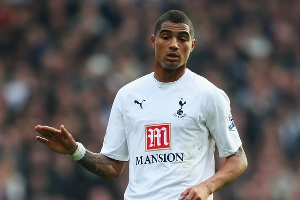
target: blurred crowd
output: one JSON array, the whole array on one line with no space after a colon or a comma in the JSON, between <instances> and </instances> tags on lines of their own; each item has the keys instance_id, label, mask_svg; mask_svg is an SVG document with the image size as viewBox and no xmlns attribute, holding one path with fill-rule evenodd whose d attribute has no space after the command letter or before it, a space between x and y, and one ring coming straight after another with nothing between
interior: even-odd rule
<instances>
[{"instance_id":1,"label":"blurred crowd","mask_svg":"<svg viewBox=\"0 0 300 200\"><path fill-rule=\"evenodd\" d=\"M300 0L295 0L163 0L0 0L0 200L121 200L127 184L128 168L116 182L109 183L86 171L67 156L54 153L36 141L34 127L39 124L59 127L62 123L70 131L77 141L81 142L91 151L100 152L113 99L119 88L131 81L152 71L154 54L150 41L156 19L164 12L170 9L180 9L186 12L193 22L195 27L196 47L190 57L188 67L211 81L226 92L231 100L232 111L248 157L249 165L248 170L235 182L215 193L215 200L298 200L300 195L300 14ZM218 167L224 161L216 156Z\"/></svg>"}]
</instances>

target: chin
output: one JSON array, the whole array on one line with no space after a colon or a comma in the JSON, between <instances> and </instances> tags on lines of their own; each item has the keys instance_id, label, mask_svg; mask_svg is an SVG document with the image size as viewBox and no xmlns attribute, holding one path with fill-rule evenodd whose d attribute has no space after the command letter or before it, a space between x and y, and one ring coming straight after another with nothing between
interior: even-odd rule
<instances>
[{"instance_id":1,"label":"chin","mask_svg":"<svg viewBox=\"0 0 300 200\"><path fill-rule=\"evenodd\" d=\"M172 65L172 64L161 63L162 68L170 71L176 70L183 66L184 65L174 65L176 64Z\"/></svg>"}]
</instances>

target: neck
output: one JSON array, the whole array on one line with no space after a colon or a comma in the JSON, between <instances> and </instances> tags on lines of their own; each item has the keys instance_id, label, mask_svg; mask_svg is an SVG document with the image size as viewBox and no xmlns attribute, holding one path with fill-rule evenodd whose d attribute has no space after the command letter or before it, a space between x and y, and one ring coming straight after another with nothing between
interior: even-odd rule
<instances>
[{"instance_id":1,"label":"neck","mask_svg":"<svg viewBox=\"0 0 300 200\"><path fill-rule=\"evenodd\" d=\"M161 66L160 63L156 63L154 69L154 76L157 81L164 82L172 82L176 81L183 76L186 70L186 64L183 65L176 69L166 69Z\"/></svg>"}]
</instances>

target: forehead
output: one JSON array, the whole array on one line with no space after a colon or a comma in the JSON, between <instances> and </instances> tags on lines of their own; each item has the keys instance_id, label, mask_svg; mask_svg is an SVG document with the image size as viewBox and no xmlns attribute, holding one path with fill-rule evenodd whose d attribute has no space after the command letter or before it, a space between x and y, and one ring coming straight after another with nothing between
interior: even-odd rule
<instances>
[{"instance_id":1,"label":"forehead","mask_svg":"<svg viewBox=\"0 0 300 200\"><path fill-rule=\"evenodd\" d=\"M175 23L168 21L161 23L161 27L158 33L160 33L165 30L167 31L176 32L188 32L186 33L190 34L190 29L188 25L183 23Z\"/></svg>"}]
</instances>

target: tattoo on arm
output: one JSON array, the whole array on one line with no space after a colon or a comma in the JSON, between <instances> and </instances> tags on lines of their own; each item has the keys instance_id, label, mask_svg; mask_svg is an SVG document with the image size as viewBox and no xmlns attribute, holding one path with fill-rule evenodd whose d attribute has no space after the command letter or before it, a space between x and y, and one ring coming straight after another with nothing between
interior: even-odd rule
<instances>
[{"instance_id":1,"label":"tattoo on arm","mask_svg":"<svg viewBox=\"0 0 300 200\"><path fill-rule=\"evenodd\" d=\"M86 156L80 160L79 159L78 163L91 172L105 179L106 179L106 175L104 171L99 168L99 165L110 165L112 161L105 156L99 153L93 153L89 151L87 151Z\"/></svg>"},{"instance_id":2,"label":"tattoo on arm","mask_svg":"<svg viewBox=\"0 0 300 200\"><path fill-rule=\"evenodd\" d=\"M242 153L243 151L242 147L239 147L239 148L234 155L235 155L235 157L239 160L243 159L242 158Z\"/></svg>"},{"instance_id":3,"label":"tattoo on arm","mask_svg":"<svg viewBox=\"0 0 300 200\"><path fill-rule=\"evenodd\" d=\"M240 147L239 148L233 156L235 156L236 159L242 163L241 165L243 169L244 168L242 171L243 171L247 168L248 163L247 160L243 147L242 146ZM246 168L245 167L246 165Z\"/></svg>"},{"instance_id":4,"label":"tattoo on arm","mask_svg":"<svg viewBox=\"0 0 300 200\"><path fill-rule=\"evenodd\" d=\"M239 148L234 155L235 155L235 157L239 160L244 160L244 151L242 146L240 147Z\"/></svg>"}]
</instances>

